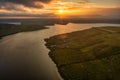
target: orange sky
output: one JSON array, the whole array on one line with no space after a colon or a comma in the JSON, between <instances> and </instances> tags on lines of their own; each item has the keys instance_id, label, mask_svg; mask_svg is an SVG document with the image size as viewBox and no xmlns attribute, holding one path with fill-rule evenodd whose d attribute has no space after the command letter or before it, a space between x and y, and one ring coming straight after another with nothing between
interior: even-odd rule
<instances>
[{"instance_id":1,"label":"orange sky","mask_svg":"<svg viewBox=\"0 0 120 80\"><path fill-rule=\"evenodd\" d=\"M105 16L110 16L108 15L115 17L120 17L119 12L120 14L120 9L119 4L120 0L106 0L102 1L102 0L101 1L95 0L51 0L52 1L48 2L50 0L45 0L43 3L41 0L31 0L31 3L27 2L29 0L25 0L25 2L22 2L18 0L18 2L14 0L12 0L12 3L10 0L6 0L9 2L5 2L4 0L1 0L4 2L0 2L0 14L1 16L8 15L37 15L46 16L44 15L51 16L55 15L58 16L66 16L64 17L73 16L90 16L88 17L92 16L95 17L93 16L97 16L99 15L104 17ZM34 5L33 3L32 1L34 1Z\"/></svg>"}]
</instances>

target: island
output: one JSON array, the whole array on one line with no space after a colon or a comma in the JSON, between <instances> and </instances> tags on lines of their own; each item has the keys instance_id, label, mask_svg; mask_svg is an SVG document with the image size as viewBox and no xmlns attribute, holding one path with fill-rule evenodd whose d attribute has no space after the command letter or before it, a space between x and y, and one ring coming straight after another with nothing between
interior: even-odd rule
<instances>
[{"instance_id":1,"label":"island","mask_svg":"<svg viewBox=\"0 0 120 80\"><path fill-rule=\"evenodd\" d=\"M60 74L63 78L65 80L119 80L120 78L120 27L108 26L106 27L95 27L81 31L80 31L54 36L48 39L45 39L47 48L51 49L50 50L49 55L51 58L56 64L58 68L58 70Z\"/></svg>"}]
</instances>

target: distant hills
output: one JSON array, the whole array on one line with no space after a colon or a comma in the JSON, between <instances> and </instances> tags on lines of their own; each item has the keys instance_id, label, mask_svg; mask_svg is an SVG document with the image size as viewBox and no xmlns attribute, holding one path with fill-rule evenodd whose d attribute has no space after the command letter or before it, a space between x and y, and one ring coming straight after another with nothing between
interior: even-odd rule
<instances>
[{"instance_id":1,"label":"distant hills","mask_svg":"<svg viewBox=\"0 0 120 80\"><path fill-rule=\"evenodd\" d=\"M119 24L120 23L120 19L118 18L71 18L73 17L69 18L60 18L50 17L46 18L42 17L41 18L37 17L35 17L21 18L17 17L19 18L14 18L10 17L12 18L0 18L0 23L9 23L10 22L15 23L30 24L39 24L43 26L56 24L60 24L75 23L115 23Z\"/></svg>"}]
</instances>

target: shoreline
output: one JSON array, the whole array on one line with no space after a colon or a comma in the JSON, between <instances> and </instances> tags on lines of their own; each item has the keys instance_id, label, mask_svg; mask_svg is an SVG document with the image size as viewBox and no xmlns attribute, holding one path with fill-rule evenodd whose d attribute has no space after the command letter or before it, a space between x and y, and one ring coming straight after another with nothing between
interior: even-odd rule
<instances>
[{"instance_id":1,"label":"shoreline","mask_svg":"<svg viewBox=\"0 0 120 80\"><path fill-rule=\"evenodd\" d=\"M58 73L62 79L60 80L65 80L59 69L59 67L57 63L56 61L55 63L55 61L51 55L50 53L51 53L51 49L47 46L47 40L51 39L50 38L48 39L44 39L44 40L46 43L45 45L48 50L49 48L50 52L49 51L48 55L49 56L51 60L54 64L56 67L56 69Z\"/></svg>"},{"instance_id":2,"label":"shoreline","mask_svg":"<svg viewBox=\"0 0 120 80\"><path fill-rule=\"evenodd\" d=\"M49 29L47 27L38 25L20 25L6 24L0 24L0 39L1 39L6 36L12 35L17 33L24 32L37 31L38 30Z\"/></svg>"},{"instance_id":3,"label":"shoreline","mask_svg":"<svg viewBox=\"0 0 120 80\"><path fill-rule=\"evenodd\" d=\"M94 76L93 78L94 80L98 80L98 79L109 79L109 78L114 80L113 78L109 77L107 78L106 77L102 77L102 78L99 77L95 77L95 76L102 75L103 76L107 74L107 75L111 75L111 73L108 73L106 70L104 70L104 68L101 68L101 70L100 71L104 70L105 74L103 73L103 74L100 73L98 74L91 75L92 73L88 71L92 71L91 67L90 70L87 71L90 73L90 76L87 75L87 73L84 71L84 67L82 67L82 65L87 65L88 66L88 68L85 69L89 69L89 66L95 67L96 65L101 65L105 67L108 67L108 66L113 67L113 66L110 66L110 65L103 65L103 63L102 62L106 62L106 61L108 58L113 59L117 57L119 58L119 54L120 52L119 52L120 46L119 45L116 45L116 43L118 44L119 43L120 44L119 42L118 43L117 42L114 42L115 40L113 40L114 38L118 37L119 38L118 34L119 35L120 32L120 27L100 27L100 28L96 28L95 26L94 28L90 28L91 29L83 30L83 31L76 31L76 32L72 32L72 33L66 33L66 34L57 35L49 38L51 38L45 39L46 42L46 44L45 44L48 49L50 49L49 55L51 59L53 60L53 62L57 65L58 71L61 76L64 80L69 80L70 79L70 80L83 80L83 79L92 80L90 79L91 76ZM76 44L73 45L72 43L74 43L74 41L73 40L75 39L75 40L78 39L79 42L79 38L80 36L79 35L81 35L84 38L86 37L86 38L90 38L90 36L88 36L88 33L89 31L93 31L93 34L92 33L89 33L90 35L93 35L91 37L93 37L92 40L93 42L95 42L95 43L88 43L86 47L84 43L82 47L84 47L87 48L89 46L91 50L93 47L90 46L98 45L94 47L95 48L95 50L98 50L98 53L96 53L95 57L93 57L93 55L91 56L92 52L90 52L90 54L89 54L90 56L86 57L84 55L82 55L83 56L83 60L81 59L81 60L79 60L81 55L78 55L79 52L77 54L74 55L73 53L76 53L76 50L79 50L80 49L79 45L76 46ZM99 38L100 36L107 37L109 35L109 36L112 36L112 37L109 37L111 39L111 41L113 41L114 43L110 44L110 49L108 45L109 43L106 43L106 45L105 44L103 45L104 42L103 42L104 39L103 40L101 40L102 37L101 38ZM99 50L101 50L101 48L105 48L106 50L105 52L99 52ZM67 34L69 36L63 39L60 38L62 36ZM95 38L96 38L96 35L100 35L97 37L98 39L95 39L95 41L94 41L94 36L95 36ZM84 33L85 36L83 36L81 34ZM102 63L95 63L97 61ZM96 64L95 66L94 65L90 65L94 63L95 64ZM85 72L84 74L81 73L81 74L80 73L82 71L82 72ZM74 38L75 35L77 35L76 38ZM79 68L82 70L79 72ZM77 70L76 67L78 68L78 72L76 70ZM106 41L109 40L105 38ZM67 53L69 53L69 55L66 55ZM93 72L96 72L97 70L95 71L93 70ZM111 39L112 37L114 37L113 39ZM108 49L106 49L106 47L108 47ZM77 64L79 67L76 66ZM95 31L98 31L98 32L95 32ZM119 59L117 61L120 61ZM112 64L115 65L115 63ZM96 67L98 69L99 67ZM113 74L116 74L117 72ZM114 37L115 35L116 37ZM105 36L102 35L105 35ZM89 39L88 42L89 42ZM87 56L88 54L86 55ZM79 57L76 57L79 56ZM73 70L70 70L73 69Z\"/></svg>"},{"instance_id":4,"label":"shoreline","mask_svg":"<svg viewBox=\"0 0 120 80\"><path fill-rule=\"evenodd\" d=\"M40 30L44 29L48 29L49 28L45 26L55 25L55 24L51 24L45 25L41 24L43 25L39 24L23 24L19 25L9 24L1 24L0 22L0 39L2 39L2 37L14 34L22 32L27 32ZM68 23L56 23L56 24L65 25L70 23L81 24L86 24L84 23L74 22L70 22ZM111 24L120 24L120 23L108 23ZM94 23L90 23L88 24L92 24ZM100 23L95 23L98 24ZM36 27L35 28L35 26L36 26ZM11 29L10 30L10 28L11 28ZM13 30L12 31L12 29L13 29Z\"/></svg>"}]
</instances>

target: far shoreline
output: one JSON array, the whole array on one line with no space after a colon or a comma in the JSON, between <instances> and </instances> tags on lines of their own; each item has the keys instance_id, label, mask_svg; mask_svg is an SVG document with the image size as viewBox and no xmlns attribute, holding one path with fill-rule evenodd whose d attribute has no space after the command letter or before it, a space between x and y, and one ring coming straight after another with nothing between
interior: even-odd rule
<instances>
[{"instance_id":1,"label":"far shoreline","mask_svg":"<svg viewBox=\"0 0 120 80\"><path fill-rule=\"evenodd\" d=\"M7 36L18 33L23 32L28 32L35 31L39 30L48 29L47 27L38 25L25 25L21 24L21 25L7 24L0 24L0 39L1 39L6 36Z\"/></svg>"}]
</instances>

